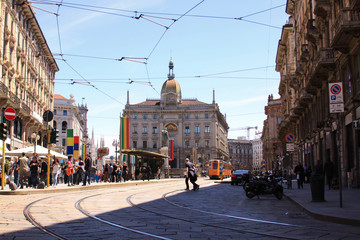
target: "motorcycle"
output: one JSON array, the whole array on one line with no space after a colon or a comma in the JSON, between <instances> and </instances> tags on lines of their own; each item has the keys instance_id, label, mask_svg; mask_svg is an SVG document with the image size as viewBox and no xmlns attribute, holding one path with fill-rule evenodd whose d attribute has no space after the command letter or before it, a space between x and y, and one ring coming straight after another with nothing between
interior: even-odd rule
<instances>
[{"instance_id":1,"label":"motorcycle","mask_svg":"<svg viewBox=\"0 0 360 240\"><path fill-rule=\"evenodd\" d=\"M276 179L272 176L266 176L268 177L261 178L257 178L255 177L251 180L245 184L244 188L246 196L251 199L256 195L259 199L259 195L269 194L273 194L275 195L277 199L281 200L283 196L283 188L282 186L278 184L277 179Z\"/></svg>"}]
</instances>

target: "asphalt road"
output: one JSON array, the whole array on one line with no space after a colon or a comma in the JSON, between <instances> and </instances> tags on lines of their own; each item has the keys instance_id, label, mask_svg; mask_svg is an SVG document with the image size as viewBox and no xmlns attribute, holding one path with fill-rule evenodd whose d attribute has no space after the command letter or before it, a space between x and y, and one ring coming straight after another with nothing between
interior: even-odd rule
<instances>
[{"instance_id":1,"label":"asphalt road","mask_svg":"<svg viewBox=\"0 0 360 240\"><path fill-rule=\"evenodd\" d=\"M360 229L355 227L319 221L308 215L287 199L277 200L275 196L269 195L247 199L241 186L232 186L228 184L219 184L212 180L200 178L198 182L201 186L199 191L186 191L183 179L172 181L153 181L131 185L123 184L101 189L94 189L80 188L76 191L46 193L26 195L13 195L1 196L0 207L0 239L360 239Z\"/></svg>"}]
</instances>

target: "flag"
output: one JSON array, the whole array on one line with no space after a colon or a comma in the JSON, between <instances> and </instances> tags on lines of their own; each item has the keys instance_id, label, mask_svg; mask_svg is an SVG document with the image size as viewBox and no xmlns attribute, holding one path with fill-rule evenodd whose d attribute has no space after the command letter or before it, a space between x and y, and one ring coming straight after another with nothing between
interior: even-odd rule
<instances>
[{"instance_id":1,"label":"flag","mask_svg":"<svg viewBox=\"0 0 360 240\"><path fill-rule=\"evenodd\" d=\"M87 152L86 146L84 143L82 146L82 159L85 160L86 156L86 150Z\"/></svg>"},{"instance_id":2,"label":"flag","mask_svg":"<svg viewBox=\"0 0 360 240\"><path fill-rule=\"evenodd\" d=\"M172 161L174 158L174 139L169 139L169 145L168 150L169 148L169 155L168 153L169 157L169 161Z\"/></svg>"},{"instance_id":3,"label":"flag","mask_svg":"<svg viewBox=\"0 0 360 240\"><path fill-rule=\"evenodd\" d=\"M74 136L74 149L73 147L74 152L73 157L75 158L79 158L79 136Z\"/></svg>"},{"instance_id":4,"label":"flag","mask_svg":"<svg viewBox=\"0 0 360 240\"><path fill-rule=\"evenodd\" d=\"M74 145L73 130L74 129L67 129L67 155L73 155Z\"/></svg>"},{"instance_id":5,"label":"flag","mask_svg":"<svg viewBox=\"0 0 360 240\"><path fill-rule=\"evenodd\" d=\"M121 117L121 127L120 125L121 131L120 130L121 140L120 138L121 145L121 149L129 149L129 118L127 117Z\"/></svg>"}]
</instances>

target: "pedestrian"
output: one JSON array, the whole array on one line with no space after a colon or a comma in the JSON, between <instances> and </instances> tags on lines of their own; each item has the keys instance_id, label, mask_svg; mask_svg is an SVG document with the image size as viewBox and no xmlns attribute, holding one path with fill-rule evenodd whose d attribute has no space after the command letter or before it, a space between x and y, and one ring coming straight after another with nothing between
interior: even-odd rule
<instances>
[{"instance_id":1,"label":"pedestrian","mask_svg":"<svg viewBox=\"0 0 360 240\"><path fill-rule=\"evenodd\" d=\"M185 162L186 170L186 179L187 177L186 184L186 190L189 190L188 179L193 185L193 189L194 191L199 189L199 185L197 184L196 183L197 178L195 172L195 168L193 164L189 161L189 158L186 158Z\"/></svg>"},{"instance_id":2,"label":"pedestrian","mask_svg":"<svg viewBox=\"0 0 360 240\"><path fill-rule=\"evenodd\" d=\"M122 176L122 171L120 165L119 165L117 169L117 179L116 177L117 181L117 182L121 182L121 177L122 179L121 174Z\"/></svg>"},{"instance_id":3,"label":"pedestrian","mask_svg":"<svg viewBox=\"0 0 360 240\"><path fill-rule=\"evenodd\" d=\"M146 169L147 175L148 182L150 179L152 171L150 166L148 165Z\"/></svg>"},{"instance_id":4,"label":"pedestrian","mask_svg":"<svg viewBox=\"0 0 360 240\"><path fill-rule=\"evenodd\" d=\"M299 161L296 167L295 166L294 172L296 175L297 182L298 186L298 189L303 189L303 185L304 173L304 169L301 163Z\"/></svg>"},{"instance_id":5,"label":"pedestrian","mask_svg":"<svg viewBox=\"0 0 360 240\"><path fill-rule=\"evenodd\" d=\"M334 166L333 162L328 159L325 164L325 165L324 169L328 185L329 191L332 187L332 182L334 175Z\"/></svg>"},{"instance_id":6,"label":"pedestrian","mask_svg":"<svg viewBox=\"0 0 360 240\"><path fill-rule=\"evenodd\" d=\"M104 175L103 173L104 179L103 178L104 182L107 182L109 178L109 170L108 163L106 163L104 167L104 171L103 169Z\"/></svg>"},{"instance_id":7,"label":"pedestrian","mask_svg":"<svg viewBox=\"0 0 360 240\"><path fill-rule=\"evenodd\" d=\"M61 167L58 161L59 160L55 158L53 163L52 166L52 177L53 181L52 179L53 187L57 188L56 187L58 182L58 177L60 173L61 169Z\"/></svg>"},{"instance_id":8,"label":"pedestrian","mask_svg":"<svg viewBox=\"0 0 360 240\"><path fill-rule=\"evenodd\" d=\"M48 169L47 159L43 158L41 161L41 166L40 179L42 182L46 182Z\"/></svg>"},{"instance_id":9,"label":"pedestrian","mask_svg":"<svg viewBox=\"0 0 360 240\"><path fill-rule=\"evenodd\" d=\"M90 184L90 178L92 163L92 159L91 161L90 155L87 155L86 159L85 160L85 165L84 167L85 173L83 181L83 186L87 185L86 184L86 180L87 181L89 186Z\"/></svg>"},{"instance_id":10,"label":"pedestrian","mask_svg":"<svg viewBox=\"0 0 360 240\"><path fill-rule=\"evenodd\" d=\"M118 168L116 164L117 163L113 163L113 169L111 174L112 176L111 175L112 182L117 182L117 168Z\"/></svg>"},{"instance_id":11,"label":"pedestrian","mask_svg":"<svg viewBox=\"0 0 360 240\"><path fill-rule=\"evenodd\" d=\"M30 174L32 186L34 188L36 188L38 184L38 178L39 164L37 160L37 156L35 155L34 155L30 163Z\"/></svg>"},{"instance_id":12,"label":"pedestrian","mask_svg":"<svg viewBox=\"0 0 360 240\"><path fill-rule=\"evenodd\" d=\"M83 183L83 179L85 174L85 164L82 158L80 157L79 156L78 167L77 172L78 172L77 176L77 180L76 184L79 185L82 181Z\"/></svg>"},{"instance_id":13,"label":"pedestrian","mask_svg":"<svg viewBox=\"0 0 360 240\"><path fill-rule=\"evenodd\" d=\"M20 160L16 157L14 157L14 162L12 168L13 168L14 182L15 183L18 188L19 186L19 174L20 164Z\"/></svg>"},{"instance_id":14,"label":"pedestrian","mask_svg":"<svg viewBox=\"0 0 360 240\"><path fill-rule=\"evenodd\" d=\"M28 187L28 183L29 173L30 169L28 163L28 158L26 157L24 152L23 151L22 156L19 160L20 162L20 188L23 189L24 184L27 188Z\"/></svg>"},{"instance_id":15,"label":"pedestrian","mask_svg":"<svg viewBox=\"0 0 360 240\"><path fill-rule=\"evenodd\" d=\"M125 183L128 179L127 178L127 163L125 162L124 161L122 171L124 181Z\"/></svg>"},{"instance_id":16,"label":"pedestrian","mask_svg":"<svg viewBox=\"0 0 360 240\"><path fill-rule=\"evenodd\" d=\"M160 179L161 174L161 170L160 166L158 166L157 173L157 178Z\"/></svg>"},{"instance_id":17,"label":"pedestrian","mask_svg":"<svg viewBox=\"0 0 360 240\"><path fill-rule=\"evenodd\" d=\"M72 186L74 185L73 182L73 176L74 170L72 160L72 156L68 156L68 160L66 164L66 170L67 180L68 186Z\"/></svg>"},{"instance_id":18,"label":"pedestrian","mask_svg":"<svg viewBox=\"0 0 360 240\"><path fill-rule=\"evenodd\" d=\"M141 169L142 180L144 181L146 177L147 173L147 170L145 166L143 165Z\"/></svg>"}]
</instances>

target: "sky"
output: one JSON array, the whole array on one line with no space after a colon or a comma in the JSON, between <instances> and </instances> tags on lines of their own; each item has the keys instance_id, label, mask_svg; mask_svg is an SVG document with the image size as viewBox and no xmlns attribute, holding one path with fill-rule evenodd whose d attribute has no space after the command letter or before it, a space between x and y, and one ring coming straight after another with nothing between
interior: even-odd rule
<instances>
[{"instance_id":1,"label":"sky","mask_svg":"<svg viewBox=\"0 0 360 240\"><path fill-rule=\"evenodd\" d=\"M33 8L42 31L60 69L55 78L55 93L69 98L72 93L78 104L86 104L88 108L88 129L90 136L93 130L98 142L103 137L107 146L113 151L112 142L119 137L120 116L126 104L128 90L130 95L130 104L135 104L149 99L160 99L161 86L167 79L169 60L173 59L175 79L180 83L183 98L195 98L206 103L212 103L214 89L215 99L230 128L228 138L235 138L247 135L246 127L258 127L258 131L262 131L263 122L266 118L264 111L270 93L277 99L280 75L275 70L275 62L278 44L283 26L289 20L285 10L286 0L181 0L63 0L32 0ZM255 138L255 129L250 129L250 139Z\"/></svg>"}]
</instances>

